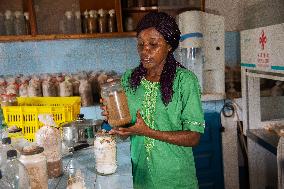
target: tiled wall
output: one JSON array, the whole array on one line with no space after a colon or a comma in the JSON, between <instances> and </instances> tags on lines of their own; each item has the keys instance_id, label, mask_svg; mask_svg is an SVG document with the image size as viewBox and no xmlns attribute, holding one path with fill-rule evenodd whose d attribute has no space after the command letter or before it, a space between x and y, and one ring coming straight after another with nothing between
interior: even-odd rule
<instances>
[{"instance_id":1,"label":"tiled wall","mask_svg":"<svg viewBox=\"0 0 284 189\"><path fill-rule=\"evenodd\" d=\"M94 70L115 70L120 73L122 73L128 68L135 67L139 61L136 49L136 38L120 38L118 39L101 39L79 40L69 40L26 42L0 43L0 75L17 74L49 73L64 72L73 72L85 70L85 71Z\"/></svg>"}]
</instances>

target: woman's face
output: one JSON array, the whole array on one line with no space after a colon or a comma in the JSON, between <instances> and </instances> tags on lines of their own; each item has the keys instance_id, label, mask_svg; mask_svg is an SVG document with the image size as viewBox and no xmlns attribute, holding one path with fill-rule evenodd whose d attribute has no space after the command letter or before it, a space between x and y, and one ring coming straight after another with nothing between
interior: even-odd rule
<instances>
[{"instance_id":1,"label":"woman's face","mask_svg":"<svg viewBox=\"0 0 284 189\"><path fill-rule=\"evenodd\" d=\"M169 51L171 50L171 46L167 43L161 34L154 28L149 28L140 32L138 36L138 42L137 47L141 62L144 68L149 69L153 69L161 67L162 68L164 64Z\"/></svg>"}]
</instances>

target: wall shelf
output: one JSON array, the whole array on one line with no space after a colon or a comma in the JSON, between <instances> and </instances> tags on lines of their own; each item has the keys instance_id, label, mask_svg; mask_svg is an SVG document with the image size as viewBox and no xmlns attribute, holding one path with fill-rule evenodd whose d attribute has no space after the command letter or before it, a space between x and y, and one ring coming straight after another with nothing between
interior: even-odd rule
<instances>
[{"instance_id":1,"label":"wall shelf","mask_svg":"<svg viewBox=\"0 0 284 189\"><path fill-rule=\"evenodd\" d=\"M32 41L51 40L70 39L83 39L102 38L117 38L134 37L136 36L136 32L115 32L113 33L106 33L86 34L71 34L69 35L65 34L61 34L41 35L34 35L36 36L29 35L9 36L0 36L0 42L4 42L21 41Z\"/></svg>"}]
</instances>

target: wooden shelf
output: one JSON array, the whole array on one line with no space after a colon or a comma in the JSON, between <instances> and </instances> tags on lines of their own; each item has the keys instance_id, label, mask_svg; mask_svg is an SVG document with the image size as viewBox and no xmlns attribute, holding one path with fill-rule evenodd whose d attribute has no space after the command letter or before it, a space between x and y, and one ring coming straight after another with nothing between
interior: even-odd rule
<instances>
[{"instance_id":1,"label":"wooden shelf","mask_svg":"<svg viewBox=\"0 0 284 189\"><path fill-rule=\"evenodd\" d=\"M130 12L142 12L157 11L158 9L158 7L157 6L153 6L151 7L135 7L127 8L123 8L123 11Z\"/></svg>"},{"instance_id":2,"label":"wooden shelf","mask_svg":"<svg viewBox=\"0 0 284 189\"><path fill-rule=\"evenodd\" d=\"M71 35L63 34L43 35L33 35L35 36L29 35L9 36L0 36L0 42L22 41L32 41L51 40L70 39L84 39L103 38L119 38L130 37L134 37L136 36L136 32L116 32L112 33L106 33L86 34L69 34Z\"/></svg>"}]
</instances>

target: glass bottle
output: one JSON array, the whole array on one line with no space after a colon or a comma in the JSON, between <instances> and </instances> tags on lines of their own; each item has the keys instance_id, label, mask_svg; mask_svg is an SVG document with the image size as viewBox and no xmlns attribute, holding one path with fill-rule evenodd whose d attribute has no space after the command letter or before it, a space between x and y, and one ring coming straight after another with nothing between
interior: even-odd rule
<instances>
[{"instance_id":1,"label":"glass bottle","mask_svg":"<svg viewBox=\"0 0 284 189\"><path fill-rule=\"evenodd\" d=\"M130 123L131 122L131 118L128 106L127 98L125 93L121 85L120 84L120 80L112 80L114 81L104 84L106 86L101 89L104 91L100 92L105 96L107 96L105 100L106 100L106 104L109 115L108 118L108 123L112 126L116 127L123 126Z\"/></svg>"},{"instance_id":2,"label":"glass bottle","mask_svg":"<svg viewBox=\"0 0 284 189\"><path fill-rule=\"evenodd\" d=\"M0 35L5 35L5 30L4 21L4 17L2 13L0 13Z\"/></svg>"},{"instance_id":3,"label":"glass bottle","mask_svg":"<svg viewBox=\"0 0 284 189\"><path fill-rule=\"evenodd\" d=\"M98 132L96 135L94 143L94 149L96 168L96 172L101 175L107 175L115 173L116 169L117 169L116 154L116 143L115 138L107 133L103 132Z\"/></svg>"},{"instance_id":4,"label":"glass bottle","mask_svg":"<svg viewBox=\"0 0 284 189\"><path fill-rule=\"evenodd\" d=\"M74 33L74 19L73 15L71 11L66 11L65 14L65 30L66 34L70 34Z\"/></svg>"},{"instance_id":5,"label":"glass bottle","mask_svg":"<svg viewBox=\"0 0 284 189\"><path fill-rule=\"evenodd\" d=\"M4 137L6 138L2 138L2 145L0 149L0 168L4 166L6 164L7 160L7 151L11 150L13 149L11 145L11 138L9 137Z\"/></svg>"},{"instance_id":6,"label":"glass bottle","mask_svg":"<svg viewBox=\"0 0 284 189\"><path fill-rule=\"evenodd\" d=\"M88 20L89 14L87 10L86 11L85 9L84 14L82 25L82 29L83 33L88 33Z\"/></svg>"},{"instance_id":7,"label":"glass bottle","mask_svg":"<svg viewBox=\"0 0 284 189\"><path fill-rule=\"evenodd\" d=\"M48 189L48 185L47 166L47 162L46 158L43 154L44 149L42 147L34 146L28 146L23 148L22 154L19 160L26 168L30 179L31 189Z\"/></svg>"},{"instance_id":8,"label":"glass bottle","mask_svg":"<svg viewBox=\"0 0 284 189\"><path fill-rule=\"evenodd\" d=\"M15 34L18 35L24 35L25 33L25 22L23 13L19 11L15 11L14 16L15 14L14 26Z\"/></svg>"},{"instance_id":9,"label":"glass bottle","mask_svg":"<svg viewBox=\"0 0 284 189\"><path fill-rule=\"evenodd\" d=\"M115 32L116 30L116 18L115 11L116 10L112 9L110 10L109 10L108 25L108 32Z\"/></svg>"},{"instance_id":10,"label":"glass bottle","mask_svg":"<svg viewBox=\"0 0 284 189\"><path fill-rule=\"evenodd\" d=\"M134 21L132 17L127 17L125 21L125 27L126 31L134 31Z\"/></svg>"},{"instance_id":11,"label":"glass bottle","mask_svg":"<svg viewBox=\"0 0 284 189\"><path fill-rule=\"evenodd\" d=\"M29 13L28 12L24 12L25 23L25 27L26 35L30 35L31 33L31 29L29 17Z\"/></svg>"},{"instance_id":12,"label":"glass bottle","mask_svg":"<svg viewBox=\"0 0 284 189\"><path fill-rule=\"evenodd\" d=\"M0 168L0 184L1 188L6 189L11 189L12 187L5 177L4 178L1 170Z\"/></svg>"},{"instance_id":13,"label":"glass bottle","mask_svg":"<svg viewBox=\"0 0 284 189\"><path fill-rule=\"evenodd\" d=\"M5 18L4 22L5 30L6 35L14 35L15 33L13 24L14 20L13 22L12 12L9 10L8 9L5 13Z\"/></svg>"},{"instance_id":14,"label":"glass bottle","mask_svg":"<svg viewBox=\"0 0 284 189\"><path fill-rule=\"evenodd\" d=\"M99 15L98 20L98 25L99 33L105 33L107 29L107 19L105 10L101 9L99 9L98 12Z\"/></svg>"},{"instance_id":15,"label":"glass bottle","mask_svg":"<svg viewBox=\"0 0 284 189\"><path fill-rule=\"evenodd\" d=\"M90 10L89 12L89 16L87 20L88 29L88 33L96 33L97 31L97 12L94 10Z\"/></svg>"},{"instance_id":16,"label":"glass bottle","mask_svg":"<svg viewBox=\"0 0 284 189\"><path fill-rule=\"evenodd\" d=\"M74 19L75 27L75 31L77 34L81 34L82 32L82 30L81 23L82 25L81 20L81 15L80 11L76 11L75 14L75 21Z\"/></svg>"},{"instance_id":17,"label":"glass bottle","mask_svg":"<svg viewBox=\"0 0 284 189\"><path fill-rule=\"evenodd\" d=\"M3 168L3 175L8 182L12 187L12 189L30 189L29 177L27 171L27 170L23 164L17 159L17 151L15 150L10 150L8 151L7 152L7 162L5 166Z\"/></svg>"}]
</instances>

